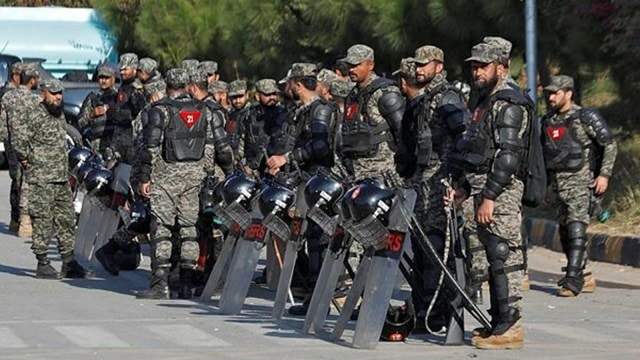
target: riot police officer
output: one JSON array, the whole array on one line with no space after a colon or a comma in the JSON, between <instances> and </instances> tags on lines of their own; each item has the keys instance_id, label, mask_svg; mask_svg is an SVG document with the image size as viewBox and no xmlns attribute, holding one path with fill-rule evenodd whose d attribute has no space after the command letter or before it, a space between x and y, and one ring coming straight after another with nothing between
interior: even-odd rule
<instances>
[{"instance_id":1,"label":"riot police officer","mask_svg":"<svg viewBox=\"0 0 640 360\"><path fill-rule=\"evenodd\" d=\"M558 283L561 287L558 292L559 297L572 297L584 292L593 292L597 284L592 274L584 271L587 258L587 244L586 231L590 217L590 199L603 196L607 189L617 152L617 145L605 120L599 112L581 107L573 101L574 88L573 79L565 74L551 77L551 83L544 88L549 94L549 100L552 110L543 117L542 122L545 165L549 175L550 184L555 198L555 207L558 212L559 231L562 247L567 259L566 274Z\"/></svg>"},{"instance_id":2,"label":"riot police officer","mask_svg":"<svg viewBox=\"0 0 640 360\"><path fill-rule=\"evenodd\" d=\"M480 95L470 123L459 145L467 174L468 183L455 191L454 197L459 201L467 197L472 187L483 189L473 196L475 215L478 225L478 235L485 248L489 265L489 278L491 301L492 330L475 329L472 343L479 349L508 349L521 348L523 344L521 280L523 276L522 240L520 230L522 220L521 201L524 189L523 179L524 159L526 148L525 134L535 116L529 101L506 81L505 58L499 48L486 43L479 43L471 49L472 56L466 60L470 63L475 85Z\"/></svg>"},{"instance_id":3,"label":"riot police officer","mask_svg":"<svg viewBox=\"0 0 640 360\"><path fill-rule=\"evenodd\" d=\"M345 110L341 130L342 136L341 153L348 171L359 179L370 176L380 177L381 171L392 169L393 154L395 150L405 105L404 100L397 86L393 81L376 75L374 71L374 50L365 45L359 44L349 48L347 54L343 61L350 65L349 76L356 84L345 101Z\"/></svg>"},{"instance_id":4,"label":"riot police officer","mask_svg":"<svg viewBox=\"0 0 640 360\"><path fill-rule=\"evenodd\" d=\"M334 164L333 142L337 117L337 110L334 105L321 98L316 90L317 81L315 68L314 64L294 63L291 68L290 79L292 92L296 100L300 101L301 106L297 108L293 116L282 129L282 134L276 141L284 143L291 143L294 149L282 155L272 155L266 162L269 173L276 174L286 164L295 163L300 170L309 173L314 173L321 168L330 169ZM309 281L312 288L320 271L323 257L328 244L328 238L323 236L323 231L316 223L310 221L305 235L309 260ZM307 300L303 305L290 307L289 312L293 315L305 315L309 304Z\"/></svg>"},{"instance_id":5,"label":"riot police officer","mask_svg":"<svg viewBox=\"0 0 640 360\"><path fill-rule=\"evenodd\" d=\"M88 138L91 142L91 147L97 152L100 148L100 143L105 131L107 123L107 113L110 109L114 111L118 93L115 87L115 72L108 64L104 64L99 67L97 72L99 88L99 92L89 94L83 103L78 120L78 126L84 136Z\"/></svg>"},{"instance_id":6,"label":"riot police officer","mask_svg":"<svg viewBox=\"0 0 640 360\"><path fill-rule=\"evenodd\" d=\"M205 104L190 97L185 90L190 78L184 69L170 69L166 75L168 97L166 106L155 106L150 108L146 127L143 131L143 149L139 154L139 164L140 193L150 198L152 212L157 224L151 235L152 263L152 273L149 290L136 294L139 298L162 299L168 298L168 278L171 265L172 237L175 234L180 242L180 279L182 287L179 295L184 298L192 297L193 276L199 254L196 225L199 208L198 196L202 179L208 174L212 174L214 169L214 151L212 130L208 125L212 123L212 114Z\"/></svg>"}]
</instances>

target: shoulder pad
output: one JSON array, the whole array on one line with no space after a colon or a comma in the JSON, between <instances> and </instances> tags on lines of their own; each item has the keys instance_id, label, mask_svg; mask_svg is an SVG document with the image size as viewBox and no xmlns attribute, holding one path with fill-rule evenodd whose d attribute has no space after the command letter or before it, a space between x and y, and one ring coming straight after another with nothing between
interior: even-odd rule
<instances>
[{"instance_id":1,"label":"shoulder pad","mask_svg":"<svg viewBox=\"0 0 640 360\"><path fill-rule=\"evenodd\" d=\"M462 99L462 95L459 91L453 90L458 88L453 88L451 89L445 89L442 97L440 101L440 106L451 105L458 105L462 108L464 108L464 104Z\"/></svg>"},{"instance_id":2,"label":"shoulder pad","mask_svg":"<svg viewBox=\"0 0 640 360\"><path fill-rule=\"evenodd\" d=\"M604 144L610 144L613 140L613 136L604 118L597 110L593 109L588 109L584 108L580 110L580 119L583 124L589 126L594 130L599 141Z\"/></svg>"},{"instance_id":3,"label":"shoulder pad","mask_svg":"<svg viewBox=\"0 0 640 360\"><path fill-rule=\"evenodd\" d=\"M320 100L316 101L313 107L311 112L312 116L312 118L324 119L328 119L330 118L333 111L333 107L328 103L327 103Z\"/></svg>"},{"instance_id":4,"label":"shoulder pad","mask_svg":"<svg viewBox=\"0 0 640 360\"><path fill-rule=\"evenodd\" d=\"M521 105L510 104L506 104L501 110L502 114L502 119L498 123L498 124L502 123L504 126L509 127L519 128L523 121L524 113L523 109Z\"/></svg>"},{"instance_id":5,"label":"shoulder pad","mask_svg":"<svg viewBox=\"0 0 640 360\"><path fill-rule=\"evenodd\" d=\"M500 100L506 101L515 104L532 108L534 108L533 103L530 99L521 92L512 87L508 87L507 89L501 90L497 92L491 96L491 102L494 102Z\"/></svg>"}]
</instances>

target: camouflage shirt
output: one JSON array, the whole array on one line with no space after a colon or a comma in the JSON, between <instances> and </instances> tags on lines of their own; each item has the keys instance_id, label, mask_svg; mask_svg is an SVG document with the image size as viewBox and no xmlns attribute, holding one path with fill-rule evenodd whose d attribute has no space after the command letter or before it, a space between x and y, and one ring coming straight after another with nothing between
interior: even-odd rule
<instances>
[{"instance_id":1,"label":"camouflage shirt","mask_svg":"<svg viewBox=\"0 0 640 360\"><path fill-rule=\"evenodd\" d=\"M65 127L66 121L63 113L56 117L49 113L44 104L41 97L37 95L28 94L23 99L19 107L24 110L13 126L11 134L14 148L18 157L22 161L26 160L27 164L25 172L28 183L51 183L68 181L66 131Z\"/></svg>"}]
</instances>

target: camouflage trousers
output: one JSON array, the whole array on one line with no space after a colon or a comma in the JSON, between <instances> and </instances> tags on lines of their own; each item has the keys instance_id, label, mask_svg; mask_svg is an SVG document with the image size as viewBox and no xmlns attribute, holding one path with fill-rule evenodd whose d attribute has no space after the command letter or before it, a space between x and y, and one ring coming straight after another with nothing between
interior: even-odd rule
<instances>
[{"instance_id":1,"label":"camouflage trousers","mask_svg":"<svg viewBox=\"0 0 640 360\"><path fill-rule=\"evenodd\" d=\"M470 280L473 284L478 285L484 281L488 280L488 264L485 249L478 236L477 223L475 217L475 211L476 207L475 194L463 202L462 207L463 215L465 220L462 233L466 243L467 268Z\"/></svg>"},{"instance_id":2,"label":"camouflage trousers","mask_svg":"<svg viewBox=\"0 0 640 360\"><path fill-rule=\"evenodd\" d=\"M479 240L485 245L485 251L489 251L487 247L487 243L491 237L497 237L508 244L509 252L507 258L503 262L503 268L506 274L508 285L508 290L509 306L515 308L522 313L522 303L521 288L524 271L523 245L521 232L522 216L522 209L521 200L524 187L523 182L513 177L511 185L510 183L494 202L493 222L487 226L478 224L477 228ZM480 193L473 197L474 205L474 214L477 214L478 209L482 201L482 194ZM492 267L495 265L489 262L490 284L492 288L492 281L495 277ZM498 300L491 297L492 306Z\"/></svg>"},{"instance_id":3,"label":"camouflage trousers","mask_svg":"<svg viewBox=\"0 0 640 360\"><path fill-rule=\"evenodd\" d=\"M563 172L550 174L550 186L553 194L554 204L560 229L560 238L563 249L567 249L570 247L569 240L567 235L566 226L573 222L580 222L586 225L585 232L590 220L589 210L591 191L590 185L594 176L587 165L578 172L574 173ZM582 256L585 268L587 263L588 257L587 250L589 247L588 242ZM567 250L564 251L569 256Z\"/></svg>"},{"instance_id":4,"label":"camouflage trousers","mask_svg":"<svg viewBox=\"0 0 640 360\"><path fill-rule=\"evenodd\" d=\"M56 236L58 241L58 249L61 256L72 254L75 242L74 233L74 229L75 215L72 200L72 194L69 185L65 182L59 183L31 183L29 195L29 214L32 219L32 226L33 230L32 237L33 243L31 248L36 256L46 254L52 236Z\"/></svg>"},{"instance_id":5,"label":"camouflage trousers","mask_svg":"<svg viewBox=\"0 0 640 360\"><path fill-rule=\"evenodd\" d=\"M10 194L11 216L11 220L19 223L20 215L28 215L28 194L29 186L24 177L24 173L19 163L15 157L15 153L7 152L7 156L9 168L9 174L11 179Z\"/></svg>"},{"instance_id":6,"label":"camouflage trousers","mask_svg":"<svg viewBox=\"0 0 640 360\"><path fill-rule=\"evenodd\" d=\"M181 268L195 269L200 251L197 239L197 230L196 226L199 208L199 186L176 189L153 183L150 198L151 212L157 223L154 231L151 235L152 268L163 267L169 267L172 255L172 237L178 235L180 243L180 256Z\"/></svg>"}]
</instances>

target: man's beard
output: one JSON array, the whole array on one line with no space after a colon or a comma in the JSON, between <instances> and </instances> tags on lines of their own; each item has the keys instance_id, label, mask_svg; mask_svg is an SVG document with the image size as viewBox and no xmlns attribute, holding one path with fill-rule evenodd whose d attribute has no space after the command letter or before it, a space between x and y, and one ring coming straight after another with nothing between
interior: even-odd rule
<instances>
[{"instance_id":1,"label":"man's beard","mask_svg":"<svg viewBox=\"0 0 640 360\"><path fill-rule=\"evenodd\" d=\"M62 104L48 103L45 102L45 106L47 110L51 115L55 117L59 117L63 112L63 108Z\"/></svg>"},{"instance_id":2,"label":"man's beard","mask_svg":"<svg viewBox=\"0 0 640 360\"><path fill-rule=\"evenodd\" d=\"M474 82L474 85L480 94L486 94L490 91L496 86L498 81L498 77L494 77L492 78L487 80L483 82L477 81Z\"/></svg>"}]
</instances>

